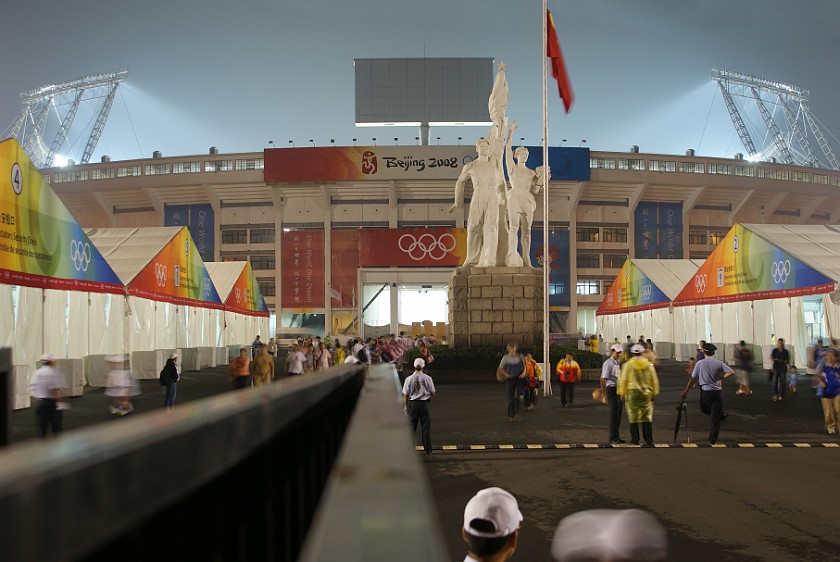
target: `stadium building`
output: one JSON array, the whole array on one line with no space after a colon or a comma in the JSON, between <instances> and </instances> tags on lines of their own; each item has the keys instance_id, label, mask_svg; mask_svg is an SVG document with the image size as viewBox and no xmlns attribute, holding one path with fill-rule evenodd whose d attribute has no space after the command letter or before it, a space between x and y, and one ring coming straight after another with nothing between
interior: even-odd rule
<instances>
[{"instance_id":1,"label":"stadium building","mask_svg":"<svg viewBox=\"0 0 840 562\"><path fill-rule=\"evenodd\" d=\"M188 226L205 261L249 261L280 332L289 329L370 336L403 330L444 335L447 318L447 287L451 271L465 258L465 220L469 209L469 187L462 208L452 211L455 183L464 164L476 156L472 146L357 146L337 147L273 148L253 153L221 154L213 147L207 155L164 157L158 152L150 159L78 165L43 170L48 181L82 227ZM735 223L836 224L840 221L840 172L775 163L696 156L690 149L685 155L642 154L635 146L627 154L552 147L550 151L550 249L553 266L550 285L551 331L557 333L594 332L595 311L627 258L705 259ZM542 262L542 207L538 196L532 252ZM533 147L528 167L541 164L541 150Z\"/></svg>"}]
</instances>

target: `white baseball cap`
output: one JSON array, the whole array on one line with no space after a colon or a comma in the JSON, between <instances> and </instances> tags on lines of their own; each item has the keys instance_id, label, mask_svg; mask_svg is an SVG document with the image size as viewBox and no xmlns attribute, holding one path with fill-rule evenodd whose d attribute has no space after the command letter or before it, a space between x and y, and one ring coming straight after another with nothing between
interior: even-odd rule
<instances>
[{"instance_id":1,"label":"white baseball cap","mask_svg":"<svg viewBox=\"0 0 840 562\"><path fill-rule=\"evenodd\" d=\"M425 361L421 358L416 358L414 362L414 367L420 369L424 368L425 366Z\"/></svg>"},{"instance_id":2,"label":"white baseball cap","mask_svg":"<svg viewBox=\"0 0 840 562\"><path fill-rule=\"evenodd\" d=\"M518 529L523 519L516 498L508 492L498 487L491 487L479 491L465 506L463 529L469 534L476 537L489 538L496 538L510 535ZM495 530L489 531L476 529L473 525L477 520L489 522Z\"/></svg>"},{"instance_id":3,"label":"white baseball cap","mask_svg":"<svg viewBox=\"0 0 840 562\"><path fill-rule=\"evenodd\" d=\"M176 359L178 356L178 354L174 352L170 355L170 359Z\"/></svg>"},{"instance_id":4,"label":"white baseball cap","mask_svg":"<svg viewBox=\"0 0 840 562\"><path fill-rule=\"evenodd\" d=\"M661 523L648 513L637 509L618 510L602 509L594 509L575 513L564 518L557 528L553 539L551 551L555 560L562 562L576 560L665 560L667 556L667 534Z\"/></svg>"},{"instance_id":5,"label":"white baseball cap","mask_svg":"<svg viewBox=\"0 0 840 562\"><path fill-rule=\"evenodd\" d=\"M53 355L49 353L45 353L41 355L40 360L40 361L45 362L53 362L57 360L57 358Z\"/></svg>"},{"instance_id":6,"label":"white baseball cap","mask_svg":"<svg viewBox=\"0 0 840 562\"><path fill-rule=\"evenodd\" d=\"M632 345L630 349L631 353L637 354L641 354L645 351L645 347L642 345L637 343L637 344Z\"/></svg>"},{"instance_id":7,"label":"white baseball cap","mask_svg":"<svg viewBox=\"0 0 840 562\"><path fill-rule=\"evenodd\" d=\"M610 349L612 350L610 351L623 352L623 347L620 345L622 344L613 344Z\"/></svg>"}]
</instances>

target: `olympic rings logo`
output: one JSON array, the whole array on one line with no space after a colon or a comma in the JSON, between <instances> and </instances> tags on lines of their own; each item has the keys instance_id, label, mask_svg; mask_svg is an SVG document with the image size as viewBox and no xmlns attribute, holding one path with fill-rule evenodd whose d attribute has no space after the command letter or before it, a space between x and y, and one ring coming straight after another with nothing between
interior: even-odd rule
<instances>
[{"instance_id":1,"label":"olympic rings logo","mask_svg":"<svg viewBox=\"0 0 840 562\"><path fill-rule=\"evenodd\" d=\"M237 287L235 290L235 298L237 303L240 303L241 301L241 293L240 288Z\"/></svg>"},{"instance_id":2,"label":"olympic rings logo","mask_svg":"<svg viewBox=\"0 0 840 562\"><path fill-rule=\"evenodd\" d=\"M451 233L445 233L436 238L432 234L426 233L417 238L411 234L404 234L398 239L398 248L414 260L418 261L428 258L437 261L444 259L456 246L456 239Z\"/></svg>"},{"instance_id":3,"label":"olympic rings logo","mask_svg":"<svg viewBox=\"0 0 840 562\"><path fill-rule=\"evenodd\" d=\"M157 283L160 287L164 287L166 285L167 277L166 267L163 265L155 262L155 275Z\"/></svg>"},{"instance_id":4,"label":"olympic rings logo","mask_svg":"<svg viewBox=\"0 0 840 562\"><path fill-rule=\"evenodd\" d=\"M702 293L704 292L707 286L708 282L708 274L703 274L701 275L696 275L694 283L697 292Z\"/></svg>"},{"instance_id":5,"label":"olympic rings logo","mask_svg":"<svg viewBox=\"0 0 840 562\"><path fill-rule=\"evenodd\" d=\"M789 260L780 261L772 263L770 269L770 273L775 283L778 284L786 282L792 270L791 264Z\"/></svg>"},{"instance_id":6,"label":"olympic rings logo","mask_svg":"<svg viewBox=\"0 0 840 562\"><path fill-rule=\"evenodd\" d=\"M652 285L650 284L646 284L642 286L642 298L643 302L645 302L651 299L652 295Z\"/></svg>"},{"instance_id":7,"label":"olympic rings logo","mask_svg":"<svg viewBox=\"0 0 840 562\"><path fill-rule=\"evenodd\" d=\"M71 240L70 247L70 257L73 262L76 271L82 271L86 272L92 258L92 251L89 243L75 240Z\"/></svg>"}]
</instances>

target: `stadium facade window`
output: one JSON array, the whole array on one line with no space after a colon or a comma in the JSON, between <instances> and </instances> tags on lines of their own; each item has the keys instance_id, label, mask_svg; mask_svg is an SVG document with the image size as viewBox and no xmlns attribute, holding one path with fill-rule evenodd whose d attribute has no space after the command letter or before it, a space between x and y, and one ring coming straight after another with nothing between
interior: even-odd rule
<instances>
[{"instance_id":1,"label":"stadium facade window","mask_svg":"<svg viewBox=\"0 0 840 562\"><path fill-rule=\"evenodd\" d=\"M709 243L715 246L719 245L723 240L726 235L726 232L718 231L710 231L709 234Z\"/></svg>"},{"instance_id":2,"label":"stadium facade window","mask_svg":"<svg viewBox=\"0 0 840 562\"><path fill-rule=\"evenodd\" d=\"M799 182L810 182L810 174L806 172L796 171L791 171L791 180Z\"/></svg>"},{"instance_id":3,"label":"stadium facade window","mask_svg":"<svg viewBox=\"0 0 840 562\"><path fill-rule=\"evenodd\" d=\"M599 228L595 227L578 227L576 233L576 240L579 242L599 242Z\"/></svg>"},{"instance_id":4,"label":"stadium facade window","mask_svg":"<svg viewBox=\"0 0 840 562\"><path fill-rule=\"evenodd\" d=\"M597 280L585 280L578 280L576 283L576 295L600 295L600 282Z\"/></svg>"},{"instance_id":5,"label":"stadium facade window","mask_svg":"<svg viewBox=\"0 0 840 562\"><path fill-rule=\"evenodd\" d=\"M171 164L167 163L162 164L154 164L145 166L145 175L154 175L171 174Z\"/></svg>"},{"instance_id":6,"label":"stadium facade window","mask_svg":"<svg viewBox=\"0 0 840 562\"><path fill-rule=\"evenodd\" d=\"M250 170L260 170L264 169L264 158L256 158L254 159L237 159L235 162L235 168L237 171Z\"/></svg>"},{"instance_id":7,"label":"stadium facade window","mask_svg":"<svg viewBox=\"0 0 840 562\"><path fill-rule=\"evenodd\" d=\"M180 162L172 164L172 174L191 173L196 173L201 171L201 162Z\"/></svg>"},{"instance_id":8,"label":"stadium facade window","mask_svg":"<svg viewBox=\"0 0 840 562\"><path fill-rule=\"evenodd\" d=\"M265 229L252 229L250 232L250 240L252 244L269 243L275 243L275 229L271 228L267 228Z\"/></svg>"},{"instance_id":9,"label":"stadium facade window","mask_svg":"<svg viewBox=\"0 0 840 562\"><path fill-rule=\"evenodd\" d=\"M828 176L824 175L817 174L813 174L813 183L818 184L822 184L827 185L828 183Z\"/></svg>"},{"instance_id":10,"label":"stadium facade window","mask_svg":"<svg viewBox=\"0 0 840 562\"><path fill-rule=\"evenodd\" d=\"M577 254L576 258L577 268L600 268L600 254L580 253L582 254Z\"/></svg>"},{"instance_id":11,"label":"stadium facade window","mask_svg":"<svg viewBox=\"0 0 840 562\"><path fill-rule=\"evenodd\" d=\"M623 170L645 170L645 161L641 159L618 159L618 169Z\"/></svg>"},{"instance_id":12,"label":"stadium facade window","mask_svg":"<svg viewBox=\"0 0 840 562\"><path fill-rule=\"evenodd\" d=\"M244 229L224 229L221 233L221 240L223 244L246 244L248 237L248 231Z\"/></svg>"},{"instance_id":13,"label":"stadium facade window","mask_svg":"<svg viewBox=\"0 0 840 562\"><path fill-rule=\"evenodd\" d=\"M602 282L603 284L603 294L608 294L608 293L611 288L613 281L611 280L606 280Z\"/></svg>"},{"instance_id":14,"label":"stadium facade window","mask_svg":"<svg viewBox=\"0 0 840 562\"><path fill-rule=\"evenodd\" d=\"M615 159L611 158L590 157L590 169L615 169Z\"/></svg>"},{"instance_id":15,"label":"stadium facade window","mask_svg":"<svg viewBox=\"0 0 840 562\"><path fill-rule=\"evenodd\" d=\"M706 231L698 230L689 230L689 244L698 245L704 245L708 244L708 235Z\"/></svg>"},{"instance_id":16,"label":"stadium facade window","mask_svg":"<svg viewBox=\"0 0 840 562\"><path fill-rule=\"evenodd\" d=\"M116 175L115 169L111 168L99 168L91 170L91 180L109 179L114 178Z\"/></svg>"},{"instance_id":17,"label":"stadium facade window","mask_svg":"<svg viewBox=\"0 0 840 562\"><path fill-rule=\"evenodd\" d=\"M117 168L117 177L133 177L141 175L141 168L138 164L137 166L122 166Z\"/></svg>"},{"instance_id":18,"label":"stadium facade window","mask_svg":"<svg viewBox=\"0 0 840 562\"><path fill-rule=\"evenodd\" d=\"M250 260L252 269L257 270L271 270L275 269L275 256L251 256Z\"/></svg>"},{"instance_id":19,"label":"stadium facade window","mask_svg":"<svg viewBox=\"0 0 840 562\"><path fill-rule=\"evenodd\" d=\"M733 175L733 166L726 164L708 164L708 174Z\"/></svg>"},{"instance_id":20,"label":"stadium facade window","mask_svg":"<svg viewBox=\"0 0 840 562\"><path fill-rule=\"evenodd\" d=\"M831 176L830 180L830 184L834 186L840 186L840 176Z\"/></svg>"},{"instance_id":21,"label":"stadium facade window","mask_svg":"<svg viewBox=\"0 0 840 562\"><path fill-rule=\"evenodd\" d=\"M553 283L549 284L549 295L563 295L567 294L566 284L561 282L562 283Z\"/></svg>"},{"instance_id":22,"label":"stadium facade window","mask_svg":"<svg viewBox=\"0 0 840 562\"><path fill-rule=\"evenodd\" d=\"M608 268L617 269L622 267L626 260L627 256L623 255L611 255L605 254L603 257L603 267Z\"/></svg>"},{"instance_id":23,"label":"stadium facade window","mask_svg":"<svg viewBox=\"0 0 840 562\"><path fill-rule=\"evenodd\" d=\"M603 228L603 242L622 243L627 243L627 228Z\"/></svg>"},{"instance_id":24,"label":"stadium facade window","mask_svg":"<svg viewBox=\"0 0 840 562\"><path fill-rule=\"evenodd\" d=\"M204 172L219 172L232 171L234 164L232 160L216 160L214 161L205 161Z\"/></svg>"},{"instance_id":25,"label":"stadium facade window","mask_svg":"<svg viewBox=\"0 0 840 562\"><path fill-rule=\"evenodd\" d=\"M272 297L276 296L276 284L274 278L258 278L257 280L260 291L263 297Z\"/></svg>"},{"instance_id":26,"label":"stadium facade window","mask_svg":"<svg viewBox=\"0 0 840 562\"><path fill-rule=\"evenodd\" d=\"M60 172L53 174L53 183L59 183L81 181L86 181L88 178L88 170L78 170L76 171Z\"/></svg>"},{"instance_id":27,"label":"stadium facade window","mask_svg":"<svg viewBox=\"0 0 840 562\"><path fill-rule=\"evenodd\" d=\"M705 173L705 164L702 162L679 162L679 171L683 173Z\"/></svg>"},{"instance_id":28,"label":"stadium facade window","mask_svg":"<svg viewBox=\"0 0 840 562\"><path fill-rule=\"evenodd\" d=\"M739 176L748 177L755 177L756 173L754 167L752 166L737 165L735 168L735 175Z\"/></svg>"},{"instance_id":29,"label":"stadium facade window","mask_svg":"<svg viewBox=\"0 0 840 562\"><path fill-rule=\"evenodd\" d=\"M671 161L649 160L648 163L648 171L669 172L676 172L676 161Z\"/></svg>"}]
</instances>

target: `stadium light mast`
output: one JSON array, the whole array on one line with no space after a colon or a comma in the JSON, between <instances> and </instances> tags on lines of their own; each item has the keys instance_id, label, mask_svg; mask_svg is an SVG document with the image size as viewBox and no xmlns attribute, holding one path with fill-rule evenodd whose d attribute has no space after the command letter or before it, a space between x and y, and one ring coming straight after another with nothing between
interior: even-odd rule
<instances>
[{"instance_id":1,"label":"stadium light mast","mask_svg":"<svg viewBox=\"0 0 840 562\"><path fill-rule=\"evenodd\" d=\"M56 84L49 84L24 92L20 96L23 107L18 117L6 130L2 138L16 138L37 167L50 167L67 139L80 105L84 102L104 99L98 109L96 119L87 140L80 164L88 163L104 129L119 84L126 80L129 71L123 69L118 71L94 74ZM69 108L63 115L59 115L59 127L48 149L43 139L48 116L52 109L57 113L68 104Z\"/></svg>"},{"instance_id":2,"label":"stadium light mast","mask_svg":"<svg viewBox=\"0 0 840 562\"><path fill-rule=\"evenodd\" d=\"M757 160L775 157L791 165L840 169L840 164L833 148L828 141L818 120L813 115L808 106L810 92L797 86L727 69L712 68L711 77L718 85L734 126L750 159ZM759 111L764 128L758 128L751 121L743 119L746 108L741 99L751 100ZM770 145L760 148L756 147L754 138L767 138ZM820 159L812 146L811 136L816 142L825 157ZM781 109L782 117L776 117L776 109ZM747 122L755 129L750 132ZM772 113L768 106L773 108Z\"/></svg>"}]
</instances>

